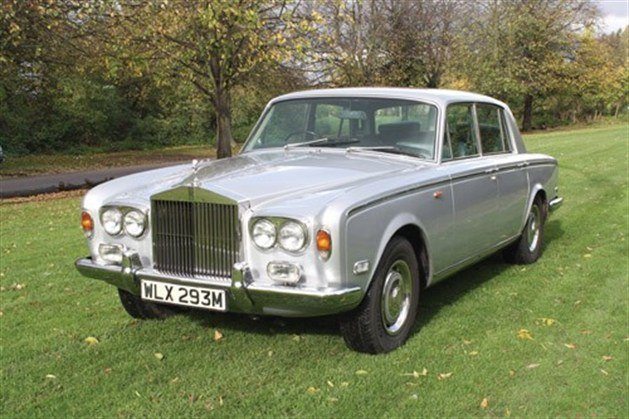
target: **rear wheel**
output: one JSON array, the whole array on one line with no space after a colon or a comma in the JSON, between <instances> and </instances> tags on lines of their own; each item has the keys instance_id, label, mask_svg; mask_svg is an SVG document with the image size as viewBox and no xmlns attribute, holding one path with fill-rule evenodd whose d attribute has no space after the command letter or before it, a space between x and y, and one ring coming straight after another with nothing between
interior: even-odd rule
<instances>
[{"instance_id":1,"label":"rear wheel","mask_svg":"<svg viewBox=\"0 0 629 419\"><path fill-rule=\"evenodd\" d=\"M388 352L404 344L411 332L417 313L420 288L419 271L419 265L412 245L405 239L401 237L394 237L386 247L380 262L377 268L370 288L360 306L355 310L346 314L341 318L340 325L342 334L347 345L356 351L374 354Z\"/></svg>"},{"instance_id":2,"label":"rear wheel","mask_svg":"<svg viewBox=\"0 0 629 419\"><path fill-rule=\"evenodd\" d=\"M122 305L127 313L131 316L138 319L163 319L176 314L176 309L163 305L142 300L140 297L118 288L119 297Z\"/></svg>"},{"instance_id":3,"label":"rear wheel","mask_svg":"<svg viewBox=\"0 0 629 419\"><path fill-rule=\"evenodd\" d=\"M545 214L543 201L540 196L536 196L528 216L524 230L518 240L504 251L504 257L507 262L519 264L530 264L536 262L541 255L544 233Z\"/></svg>"}]
</instances>

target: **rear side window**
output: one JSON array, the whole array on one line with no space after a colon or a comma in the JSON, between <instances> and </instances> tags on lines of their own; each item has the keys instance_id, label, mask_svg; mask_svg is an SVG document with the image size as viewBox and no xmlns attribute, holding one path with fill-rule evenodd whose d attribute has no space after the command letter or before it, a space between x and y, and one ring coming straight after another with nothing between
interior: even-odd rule
<instances>
[{"instance_id":1,"label":"rear side window","mask_svg":"<svg viewBox=\"0 0 629 419\"><path fill-rule=\"evenodd\" d=\"M448 106L446 114L446 138L443 143L449 143L449 147L443 147L443 160L447 160L451 156L453 158L461 158L479 155L474 124L473 109L473 104L455 104Z\"/></svg>"},{"instance_id":2,"label":"rear side window","mask_svg":"<svg viewBox=\"0 0 629 419\"><path fill-rule=\"evenodd\" d=\"M502 119L502 110L496 106L485 104L477 104L476 107L477 118L481 144L483 154L501 153L508 150L508 146L506 146L506 137L504 129L504 125Z\"/></svg>"}]
</instances>

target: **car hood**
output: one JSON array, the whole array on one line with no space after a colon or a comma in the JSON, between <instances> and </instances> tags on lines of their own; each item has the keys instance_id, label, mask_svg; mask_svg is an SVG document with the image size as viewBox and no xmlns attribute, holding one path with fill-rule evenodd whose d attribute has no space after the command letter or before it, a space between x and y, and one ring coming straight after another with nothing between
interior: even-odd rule
<instances>
[{"instance_id":1,"label":"car hood","mask_svg":"<svg viewBox=\"0 0 629 419\"><path fill-rule=\"evenodd\" d=\"M340 192L374 178L380 178L387 175L416 167L418 163L410 159L363 153L357 153L334 150L278 150L274 151L261 151L244 154L229 159L199 163L195 171L192 166L189 173L174 187L192 185L215 192L240 202L247 201L253 206L279 197L283 199L311 194L323 191L330 192Z\"/></svg>"},{"instance_id":2,"label":"car hood","mask_svg":"<svg viewBox=\"0 0 629 419\"><path fill-rule=\"evenodd\" d=\"M262 204L271 203L275 205L281 202L303 205L304 210L315 200L318 205L323 205L344 192L370 182L383 181L402 172L430 165L414 158L373 152L347 152L340 150L314 149L292 149L288 150L267 150L251 152L222 160L205 160L196 164L184 164L130 175L104 183L92 189L84 198L84 207L92 209L107 204L124 204L147 208L151 197L162 192L183 187L202 188L253 208Z\"/></svg>"}]
</instances>

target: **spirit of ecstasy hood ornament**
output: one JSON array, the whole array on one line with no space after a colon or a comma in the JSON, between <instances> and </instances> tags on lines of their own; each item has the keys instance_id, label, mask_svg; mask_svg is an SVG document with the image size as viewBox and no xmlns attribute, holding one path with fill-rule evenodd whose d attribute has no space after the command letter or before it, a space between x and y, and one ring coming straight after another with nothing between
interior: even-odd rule
<instances>
[{"instance_id":1,"label":"spirit of ecstasy hood ornament","mask_svg":"<svg viewBox=\"0 0 629 419\"><path fill-rule=\"evenodd\" d=\"M197 176L198 172L199 165L199 161L197 159L193 159L191 164L193 177L192 182L192 186L195 187L199 186L199 180Z\"/></svg>"}]
</instances>

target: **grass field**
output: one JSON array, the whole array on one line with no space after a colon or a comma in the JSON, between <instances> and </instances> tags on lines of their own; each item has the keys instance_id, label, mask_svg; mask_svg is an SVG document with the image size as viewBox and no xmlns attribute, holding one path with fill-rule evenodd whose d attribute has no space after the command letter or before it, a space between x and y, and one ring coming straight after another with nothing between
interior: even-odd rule
<instances>
[{"instance_id":1,"label":"grass field","mask_svg":"<svg viewBox=\"0 0 629 419\"><path fill-rule=\"evenodd\" d=\"M289 320L197 313L157 322L134 321L122 310L113 287L80 277L73 267L74 259L87 253L78 224L79 198L0 205L1 358L0 407L3 417L216 415L225 417L244 416L570 416L625 417L629 414L628 367L629 326L628 321L628 127L617 126L528 136L528 149L554 155L560 160L560 192L565 198L564 206L547 222L545 253L538 263L524 267L506 265L496 256L433 287L424 293L417 328L405 346L387 355L371 356L351 352L345 347L333 319ZM98 344L85 343L87 337L96 337ZM217 329L224 337L215 342Z\"/></svg>"}]
</instances>

